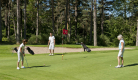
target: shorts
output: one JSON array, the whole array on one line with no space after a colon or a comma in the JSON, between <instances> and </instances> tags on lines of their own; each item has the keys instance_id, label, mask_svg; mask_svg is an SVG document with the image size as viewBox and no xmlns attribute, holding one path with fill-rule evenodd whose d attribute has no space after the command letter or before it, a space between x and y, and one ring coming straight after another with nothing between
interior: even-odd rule
<instances>
[{"instance_id":1,"label":"shorts","mask_svg":"<svg viewBox=\"0 0 138 80\"><path fill-rule=\"evenodd\" d=\"M54 51L54 43L53 43L49 45L49 49L51 50L52 48Z\"/></svg>"},{"instance_id":2,"label":"shorts","mask_svg":"<svg viewBox=\"0 0 138 80\"><path fill-rule=\"evenodd\" d=\"M18 62L19 62L21 61L19 60L24 61L24 58L22 53L20 52L17 53L18 57Z\"/></svg>"},{"instance_id":3,"label":"shorts","mask_svg":"<svg viewBox=\"0 0 138 80\"><path fill-rule=\"evenodd\" d=\"M123 51L119 50L118 57L123 57L124 49Z\"/></svg>"}]
</instances>

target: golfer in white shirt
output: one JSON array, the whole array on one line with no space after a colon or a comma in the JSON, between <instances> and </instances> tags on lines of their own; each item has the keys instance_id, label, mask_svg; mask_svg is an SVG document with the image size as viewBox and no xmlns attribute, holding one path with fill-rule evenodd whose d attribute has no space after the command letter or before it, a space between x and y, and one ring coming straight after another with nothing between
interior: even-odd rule
<instances>
[{"instance_id":1,"label":"golfer in white shirt","mask_svg":"<svg viewBox=\"0 0 138 80\"><path fill-rule=\"evenodd\" d=\"M119 43L119 51L117 59L118 59L118 66L117 64L116 68L125 67L123 65L124 61L123 56L125 45L125 41L124 43L123 36L122 35L118 35L117 37L120 42ZM120 57L121 59L122 64L120 66Z\"/></svg>"},{"instance_id":2,"label":"golfer in white shirt","mask_svg":"<svg viewBox=\"0 0 138 80\"><path fill-rule=\"evenodd\" d=\"M50 52L50 53L49 55L51 55L49 56L54 55L54 51L55 41L55 37L51 35L53 34L51 32L50 35L48 43L49 48ZM51 50L53 50L53 54L52 52L51 54ZM50 45L49 46L49 44L50 44Z\"/></svg>"}]
</instances>

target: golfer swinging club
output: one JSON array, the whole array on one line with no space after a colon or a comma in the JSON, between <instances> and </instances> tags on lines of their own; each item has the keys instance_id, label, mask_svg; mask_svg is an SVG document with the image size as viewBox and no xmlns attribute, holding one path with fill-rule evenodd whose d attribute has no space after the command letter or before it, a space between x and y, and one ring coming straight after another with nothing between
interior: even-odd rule
<instances>
[{"instance_id":1,"label":"golfer swinging club","mask_svg":"<svg viewBox=\"0 0 138 80\"><path fill-rule=\"evenodd\" d=\"M27 43L27 39L25 39L21 42L23 43L19 46L18 53L17 51L18 57L17 67L18 71L20 68L19 67L20 59L21 57L22 64L21 68L26 68L23 66L24 58L23 56L25 56L24 52L25 48L25 44Z\"/></svg>"},{"instance_id":2,"label":"golfer swinging club","mask_svg":"<svg viewBox=\"0 0 138 80\"><path fill-rule=\"evenodd\" d=\"M49 48L50 52L49 56L54 55L54 49L55 41L55 37L51 35L53 34L51 32L50 35L48 43ZM51 48L53 51L53 53L51 53ZM50 42L50 46L49 44Z\"/></svg>"},{"instance_id":3,"label":"golfer swinging club","mask_svg":"<svg viewBox=\"0 0 138 80\"><path fill-rule=\"evenodd\" d=\"M120 39L119 46L119 51L117 59L118 59L118 66L117 64L116 68L124 67L123 64L124 63L123 56L124 51L125 43L123 39L123 36L122 35L118 35L117 37L119 41ZM122 65L120 65L120 57L121 59Z\"/></svg>"}]
</instances>

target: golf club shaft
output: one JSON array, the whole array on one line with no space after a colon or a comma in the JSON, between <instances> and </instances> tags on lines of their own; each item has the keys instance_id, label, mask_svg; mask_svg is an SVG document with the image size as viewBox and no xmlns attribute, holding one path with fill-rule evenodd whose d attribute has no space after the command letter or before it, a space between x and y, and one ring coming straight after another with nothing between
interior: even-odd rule
<instances>
[{"instance_id":1,"label":"golf club shaft","mask_svg":"<svg viewBox=\"0 0 138 80\"><path fill-rule=\"evenodd\" d=\"M27 60L26 57L25 58L27 65L28 66Z\"/></svg>"}]
</instances>

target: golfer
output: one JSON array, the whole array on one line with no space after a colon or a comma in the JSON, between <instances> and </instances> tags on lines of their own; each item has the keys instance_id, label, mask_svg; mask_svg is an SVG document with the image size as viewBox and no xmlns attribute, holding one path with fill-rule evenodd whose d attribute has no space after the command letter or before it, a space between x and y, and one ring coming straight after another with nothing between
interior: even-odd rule
<instances>
[{"instance_id":1,"label":"golfer","mask_svg":"<svg viewBox=\"0 0 138 80\"><path fill-rule=\"evenodd\" d=\"M21 68L25 68L23 65L24 59L25 53L24 55L25 44L27 43L27 39L24 39L22 42L22 43L19 47L17 54L18 56L17 68L19 71L20 67L19 69L20 58L22 62Z\"/></svg>"},{"instance_id":2,"label":"golfer","mask_svg":"<svg viewBox=\"0 0 138 80\"><path fill-rule=\"evenodd\" d=\"M123 41L123 36L122 35L118 35L117 37L120 42L119 43L119 51L117 59L118 59L118 66L117 64L116 68L124 67L123 64L124 63L123 56L125 44L124 39ZM120 66L120 57L121 59L122 64Z\"/></svg>"},{"instance_id":3,"label":"golfer","mask_svg":"<svg viewBox=\"0 0 138 80\"><path fill-rule=\"evenodd\" d=\"M53 55L54 55L54 49L55 41L55 37L51 35L53 34L51 32L50 35L48 43L49 48L50 52L49 56L50 54L50 56ZM51 53L51 50L53 50L53 53ZM49 46L49 44L50 44L50 45Z\"/></svg>"}]
</instances>

